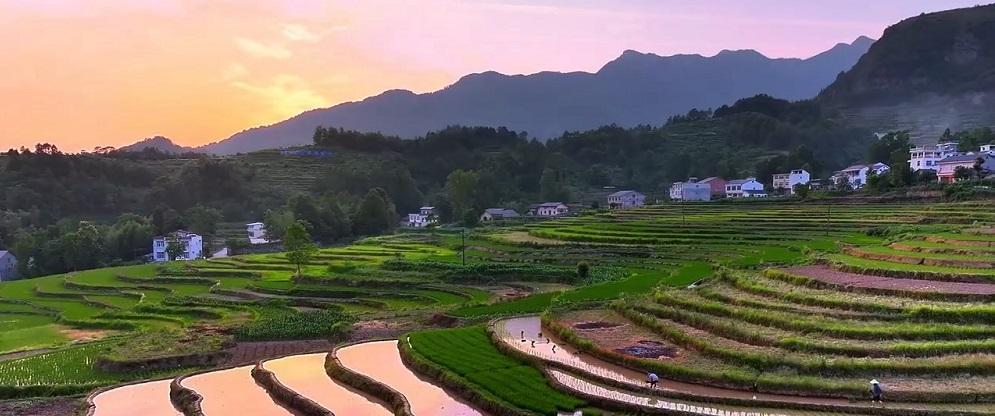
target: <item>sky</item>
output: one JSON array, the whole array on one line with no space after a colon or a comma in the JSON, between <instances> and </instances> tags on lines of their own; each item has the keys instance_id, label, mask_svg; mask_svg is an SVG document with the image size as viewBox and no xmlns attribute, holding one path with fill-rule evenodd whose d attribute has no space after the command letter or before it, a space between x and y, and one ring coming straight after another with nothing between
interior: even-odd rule
<instances>
[{"instance_id":1,"label":"sky","mask_svg":"<svg viewBox=\"0 0 995 416\"><path fill-rule=\"evenodd\" d=\"M710 56L724 49L755 49L771 57L807 57L863 35L878 39L886 26L922 12L972 6L980 0L846 0L824 1L772 0L633 0L611 1L573 0L346 0L0 0L0 150L49 141L65 151L90 150L97 146L120 146L159 134L191 147L219 140L244 129L277 122L307 110L362 99L393 88L426 93L447 86L465 74L490 70L512 74L549 70L593 72L628 49L665 55L695 53Z\"/></svg>"}]
</instances>

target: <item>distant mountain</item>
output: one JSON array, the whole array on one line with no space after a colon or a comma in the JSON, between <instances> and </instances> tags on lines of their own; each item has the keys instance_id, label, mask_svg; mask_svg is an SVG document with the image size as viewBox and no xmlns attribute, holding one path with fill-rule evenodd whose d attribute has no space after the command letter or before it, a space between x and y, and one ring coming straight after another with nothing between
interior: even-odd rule
<instances>
[{"instance_id":1,"label":"distant mountain","mask_svg":"<svg viewBox=\"0 0 995 416\"><path fill-rule=\"evenodd\" d=\"M771 59L753 50L723 51L714 56L688 55L661 56L628 50L595 73L577 72L542 72L530 75L507 75L489 72L468 75L442 90L423 94L402 90L393 90L359 101L308 111L281 122L240 132L227 139L201 147L199 151L226 154L310 143L316 125L331 126L362 131L377 131L409 139L449 125L504 126L529 133L532 137L551 138L567 130L583 130L613 123L622 126L645 124L660 125L671 115L687 112L691 108L712 108L761 93L789 99L812 98L841 72L850 68L874 41L861 36L850 44L839 44L827 51L807 59Z\"/></svg>"},{"instance_id":2,"label":"distant mountain","mask_svg":"<svg viewBox=\"0 0 995 416\"><path fill-rule=\"evenodd\" d=\"M152 148L167 153L173 153L177 154L194 151L195 149L178 145L177 145L168 138L161 136L155 136L153 137L147 138L130 145L121 147L117 149L118 151L135 152L139 152L147 148Z\"/></svg>"},{"instance_id":3,"label":"distant mountain","mask_svg":"<svg viewBox=\"0 0 995 416\"><path fill-rule=\"evenodd\" d=\"M881 131L900 129L912 130L914 139L920 142L934 142L946 127L956 130L974 127L995 125L995 4L926 14L906 19L886 29L881 39L874 44L852 69L843 74L820 94L819 100L840 108L853 122Z\"/></svg>"}]
</instances>

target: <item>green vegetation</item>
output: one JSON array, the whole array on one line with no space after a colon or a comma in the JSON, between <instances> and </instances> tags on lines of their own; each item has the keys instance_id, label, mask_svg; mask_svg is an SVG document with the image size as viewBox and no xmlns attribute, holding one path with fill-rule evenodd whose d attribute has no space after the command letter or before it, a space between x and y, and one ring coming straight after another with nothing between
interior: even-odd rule
<instances>
[{"instance_id":1,"label":"green vegetation","mask_svg":"<svg viewBox=\"0 0 995 416\"><path fill-rule=\"evenodd\" d=\"M350 323L340 312L329 310L324 311L288 312L264 317L239 328L235 333L236 339L253 341L270 340L285 340L304 339L327 338L344 332Z\"/></svg>"}]
</instances>

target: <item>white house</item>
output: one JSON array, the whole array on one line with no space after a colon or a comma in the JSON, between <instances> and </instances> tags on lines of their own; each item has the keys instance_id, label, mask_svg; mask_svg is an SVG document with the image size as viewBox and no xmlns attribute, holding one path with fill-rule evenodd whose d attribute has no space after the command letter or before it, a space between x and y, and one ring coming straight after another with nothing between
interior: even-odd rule
<instances>
[{"instance_id":1,"label":"white house","mask_svg":"<svg viewBox=\"0 0 995 416\"><path fill-rule=\"evenodd\" d=\"M726 185L726 197L730 198L759 197L757 198L767 197L763 184L758 181L753 176L745 179L740 179L728 181Z\"/></svg>"},{"instance_id":2,"label":"white house","mask_svg":"<svg viewBox=\"0 0 995 416\"><path fill-rule=\"evenodd\" d=\"M803 169L791 170L789 173L778 174L774 174L772 184L773 188L781 190L786 190L789 194L794 194L794 189L796 185L804 185L809 183L811 179L810 173Z\"/></svg>"},{"instance_id":3,"label":"white house","mask_svg":"<svg viewBox=\"0 0 995 416\"><path fill-rule=\"evenodd\" d=\"M834 174L832 178L833 184L838 184L842 177L846 179L852 189L860 189L866 184L868 175L872 172L878 176L890 170L889 166L879 162L872 165L862 165L864 164L853 165Z\"/></svg>"},{"instance_id":4,"label":"white house","mask_svg":"<svg viewBox=\"0 0 995 416\"><path fill-rule=\"evenodd\" d=\"M644 205L646 196L644 194L631 190L623 190L608 195L607 200L609 209L625 209Z\"/></svg>"},{"instance_id":5,"label":"white house","mask_svg":"<svg viewBox=\"0 0 995 416\"><path fill-rule=\"evenodd\" d=\"M17 260L13 253L6 250L0 250L0 281L6 281L15 279L19 277L17 267Z\"/></svg>"},{"instance_id":6,"label":"white house","mask_svg":"<svg viewBox=\"0 0 995 416\"><path fill-rule=\"evenodd\" d=\"M957 146L957 142L945 142L934 145L925 145L912 147L909 151L910 155L909 164L911 171L914 172L925 169L937 171L937 162L948 157L958 155Z\"/></svg>"},{"instance_id":7,"label":"white house","mask_svg":"<svg viewBox=\"0 0 995 416\"><path fill-rule=\"evenodd\" d=\"M264 244L269 242L266 237L266 232L264 223L260 222L256 222L252 223L246 224L247 233L250 244Z\"/></svg>"},{"instance_id":8,"label":"white house","mask_svg":"<svg viewBox=\"0 0 995 416\"><path fill-rule=\"evenodd\" d=\"M691 178L686 182L677 182L673 183L670 189L670 199L676 201L710 201L712 190L710 183L697 182L695 178Z\"/></svg>"},{"instance_id":9,"label":"white house","mask_svg":"<svg viewBox=\"0 0 995 416\"><path fill-rule=\"evenodd\" d=\"M540 217L556 217L564 215L569 212L569 207L561 202L547 202L531 207L529 213L532 215Z\"/></svg>"},{"instance_id":10,"label":"white house","mask_svg":"<svg viewBox=\"0 0 995 416\"><path fill-rule=\"evenodd\" d=\"M484 212L480 217L480 222L487 222L496 220L513 219L519 218L520 216L515 210L502 208L487 208Z\"/></svg>"},{"instance_id":11,"label":"white house","mask_svg":"<svg viewBox=\"0 0 995 416\"><path fill-rule=\"evenodd\" d=\"M152 259L156 262L162 262L172 260L191 260L203 257L203 241L200 235L182 230L179 230L167 236L157 236L153 238L153 245ZM182 253L176 259L169 259L167 248L170 240L176 239L182 249Z\"/></svg>"},{"instance_id":12,"label":"white house","mask_svg":"<svg viewBox=\"0 0 995 416\"><path fill-rule=\"evenodd\" d=\"M987 153L995 155L995 144L988 144L984 145L980 145L980 151L983 153Z\"/></svg>"},{"instance_id":13,"label":"white house","mask_svg":"<svg viewBox=\"0 0 995 416\"><path fill-rule=\"evenodd\" d=\"M435 207L428 206L424 206L419 209L419 212L408 214L408 226L414 228L422 228L432 224L436 224L438 221L438 217L435 210Z\"/></svg>"}]
</instances>

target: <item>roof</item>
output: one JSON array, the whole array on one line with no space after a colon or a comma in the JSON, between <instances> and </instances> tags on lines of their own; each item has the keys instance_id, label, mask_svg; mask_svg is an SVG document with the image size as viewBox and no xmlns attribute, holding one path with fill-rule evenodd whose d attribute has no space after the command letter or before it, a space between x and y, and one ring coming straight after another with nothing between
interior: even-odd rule
<instances>
[{"instance_id":1,"label":"roof","mask_svg":"<svg viewBox=\"0 0 995 416\"><path fill-rule=\"evenodd\" d=\"M0 257L2 257L8 254L10 252L6 250L0 250ZM13 255L12 253L9 254Z\"/></svg>"},{"instance_id":2,"label":"roof","mask_svg":"<svg viewBox=\"0 0 995 416\"><path fill-rule=\"evenodd\" d=\"M246 226L261 226L265 224L261 222L254 222L252 223L247 223Z\"/></svg>"},{"instance_id":3,"label":"roof","mask_svg":"<svg viewBox=\"0 0 995 416\"><path fill-rule=\"evenodd\" d=\"M642 195L641 193L631 190L625 190L621 191L615 192L609 195L609 197L617 197L630 194L635 194Z\"/></svg>"},{"instance_id":4,"label":"roof","mask_svg":"<svg viewBox=\"0 0 995 416\"><path fill-rule=\"evenodd\" d=\"M741 179L731 180L727 182L727 184L732 185L739 185L752 181L756 181L756 179L754 178L748 178L746 179Z\"/></svg>"},{"instance_id":5,"label":"roof","mask_svg":"<svg viewBox=\"0 0 995 416\"><path fill-rule=\"evenodd\" d=\"M702 184L709 183L715 181L725 181L723 178L719 177L709 177L699 181L698 183L704 183Z\"/></svg>"},{"instance_id":6,"label":"roof","mask_svg":"<svg viewBox=\"0 0 995 416\"><path fill-rule=\"evenodd\" d=\"M566 205L561 202L546 202L538 205L538 207L557 207L561 205Z\"/></svg>"},{"instance_id":7,"label":"roof","mask_svg":"<svg viewBox=\"0 0 995 416\"><path fill-rule=\"evenodd\" d=\"M433 206L424 206L419 209L421 210L432 210L436 208Z\"/></svg>"},{"instance_id":8,"label":"roof","mask_svg":"<svg viewBox=\"0 0 995 416\"><path fill-rule=\"evenodd\" d=\"M852 171L857 171L861 170L865 168L869 168L869 166L862 164L856 164L858 165L853 165L841 170L841 172Z\"/></svg>"},{"instance_id":9,"label":"roof","mask_svg":"<svg viewBox=\"0 0 995 416\"><path fill-rule=\"evenodd\" d=\"M947 163L954 163L973 162L979 158L992 158L993 156L989 154L985 153L981 153L977 154L969 154L950 156L941 160L937 162L942 164Z\"/></svg>"},{"instance_id":10,"label":"roof","mask_svg":"<svg viewBox=\"0 0 995 416\"><path fill-rule=\"evenodd\" d=\"M485 213L490 213L488 214L495 215L505 217L517 217L520 215L516 211L512 209L500 208L489 208L485 209Z\"/></svg>"}]
</instances>

